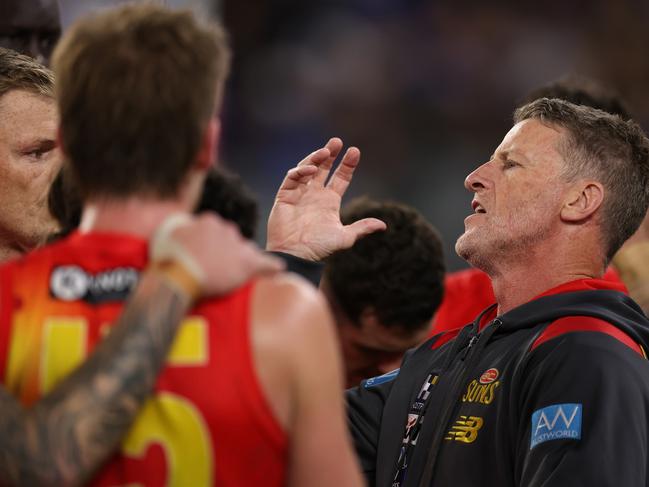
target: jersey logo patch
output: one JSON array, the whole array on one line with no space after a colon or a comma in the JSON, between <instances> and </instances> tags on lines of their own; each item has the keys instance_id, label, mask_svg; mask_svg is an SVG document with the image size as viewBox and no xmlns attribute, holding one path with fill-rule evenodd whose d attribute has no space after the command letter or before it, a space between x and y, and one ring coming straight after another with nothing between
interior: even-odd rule
<instances>
[{"instance_id":1,"label":"jersey logo patch","mask_svg":"<svg viewBox=\"0 0 649 487\"><path fill-rule=\"evenodd\" d=\"M581 439L582 409L582 404L571 403L553 405L537 410L532 414L531 425L531 439L530 450L546 441L562 439L570 439L577 440Z\"/></svg>"},{"instance_id":2,"label":"jersey logo patch","mask_svg":"<svg viewBox=\"0 0 649 487\"><path fill-rule=\"evenodd\" d=\"M367 379L363 384L364 388L369 388L375 386L394 380L398 374L400 369L396 369L392 371L385 374Z\"/></svg>"},{"instance_id":3,"label":"jersey logo patch","mask_svg":"<svg viewBox=\"0 0 649 487\"><path fill-rule=\"evenodd\" d=\"M77 266L70 266L61 266L54 268L50 277L50 292L53 297L62 301L73 301L82 300L91 304L98 304L110 301L123 301L137 284L140 273L135 269L130 267L120 267L103 271L96 274L91 274Z\"/></svg>"}]
</instances>

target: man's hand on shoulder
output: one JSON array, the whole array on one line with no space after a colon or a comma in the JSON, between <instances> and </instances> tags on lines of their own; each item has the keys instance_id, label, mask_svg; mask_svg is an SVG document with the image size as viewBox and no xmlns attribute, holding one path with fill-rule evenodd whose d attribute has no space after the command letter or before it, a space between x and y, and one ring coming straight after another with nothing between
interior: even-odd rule
<instances>
[{"instance_id":1,"label":"man's hand on shoulder","mask_svg":"<svg viewBox=\"0 0 649 487\"><path fill-rule=\"evenodd\" d=\"M342 150L343 144L339 138L331 138L324 147L313 152L288 172L278 191L268 222L267 243L267 250L287 253L310 261L319 261L339 250L349 248L361 237L386 228L385 223L375 218L369 218L358 221L350 225L343 225L340 219L341 201L353 177L354 172L360 160L360 152L355 146L348 149L328 182L334 162Z\"/></svg>"},{"instance_id":2,"label":"man's hand on shoulder","mask_svg":"<svg viewBox=\"0 0 649 487\"><path fill-rule=\"evenodd\" d=\"M151 260L155 263L163 264L171 262L181 267L183 276L176 275L175 281L183 285L185 291L194 296L223 295L236 289L252 278L275 273L284 269L283 261L264 252L252 242L242 237L235 225L224 220L217 215L204 213L194 217L187 215L173 215L163 222L151 241L150 248Z\"/></svg>"}]
</instances>

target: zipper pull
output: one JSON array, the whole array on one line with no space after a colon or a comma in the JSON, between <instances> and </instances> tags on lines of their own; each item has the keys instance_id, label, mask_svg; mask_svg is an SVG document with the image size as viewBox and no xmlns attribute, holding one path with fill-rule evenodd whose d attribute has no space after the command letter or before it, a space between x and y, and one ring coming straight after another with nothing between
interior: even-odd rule
<instances>
[{"instance_id":1,"label":"zipper pull","mask_svg":"<svg viewBox=\"0 0 649 487\"><path fill-rule=\"evenodd\" d=\"M461 360L464 360L468 354L473 345L478 341L479 337L479 335L476 335L472 336L468 344L468 345L463 354Z\"/></svg>"}]
</instances>

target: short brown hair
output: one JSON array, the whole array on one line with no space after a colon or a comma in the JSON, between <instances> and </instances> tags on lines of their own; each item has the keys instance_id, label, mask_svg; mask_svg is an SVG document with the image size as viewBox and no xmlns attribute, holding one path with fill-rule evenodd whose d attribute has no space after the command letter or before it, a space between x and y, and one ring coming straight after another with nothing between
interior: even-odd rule
<instances>
[{"instance_id":1,"label":"short brown hair","mask_svg":"<svg viewBox=\"0 0 649 487\"><path fill-rule=\"evenodd\" d=\"M174 11L151 4L122 6L81 20L71 27L55 50L53 64L57 79L56 92L60 110L63 148L69 159L83 196L124 196L147 194L159 197L169 197L175 194L198 153L205 128L220 98L229 65L230 54L224 30L216 25L201 25L189 11Z\"/></svg>"},{"instance_id":2,"label":"short brown hair","mask_svg":"<svg viewBox=\"0 0 649 487\"><path fill-rule=\"evenodd\" d=\"M592 177L601 182L607 193L603 204L602 229L606 259L610 260L615 253L638 228L646 213L649 205L649 141L640 126L631 120L625 121L619 116L586 106L578 106L562 100L542 98L517 109L514 116L515 123L528 119L537 119L545 124L565 129L566 135L557 148L564 159L566 179L573 180L579 177Z\"/></svg>"},{"instance_id":3,"label":"short brown hair","mask_svg":"<svg viewBox=\"0 0 649 487\"><path fill-rule=\"evenodd\" d=\"M10 49L0 48L0 97L12 90L25 90L29 92L51 98L54 98L54 75L49 69L27 56L19 53Z\"/></svg>"}]
</instances>

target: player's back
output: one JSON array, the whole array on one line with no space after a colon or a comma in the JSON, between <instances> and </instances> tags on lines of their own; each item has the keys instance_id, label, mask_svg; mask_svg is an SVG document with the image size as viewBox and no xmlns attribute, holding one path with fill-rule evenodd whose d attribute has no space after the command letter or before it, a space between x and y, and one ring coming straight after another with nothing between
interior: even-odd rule
<instances>
[{"instance_id":1,"label":"player's back","mask_svg":"<svg viewBox=\"0 0 649 487\"><path fill-rule=\"evenodd\" d=\"M276 419L257 376L251 344L250 305L256 283L250 283L222 299L200 302L183 322L170 353L167 366L158 379L155 392L139 414L119 453L98 474L92 485L163 485L178 486L283 485L285 481L288 443L283 428ZM114 234L77 234L2 267L0 273L0 372L5 385L27 405L47 392L82 360L108 331L147 260L147 242L139 238Z\"/></svg>"}]
</instances>

